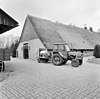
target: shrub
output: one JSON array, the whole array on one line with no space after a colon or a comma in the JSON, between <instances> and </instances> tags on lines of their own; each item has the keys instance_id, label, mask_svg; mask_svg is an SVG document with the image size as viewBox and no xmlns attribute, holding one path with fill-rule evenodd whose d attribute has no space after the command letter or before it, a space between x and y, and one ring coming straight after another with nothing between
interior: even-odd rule
<instances>
[{"instance_id":1,"label":"shrub","mask_svg":"<svg viewBox=\"0 0 100 99\"><path fill-rule=\"evenodd\" d=\"M95 58L100 58L100 45L98 43L96 46L95 44L93 55Z\"/></svg>"}]
</instances>

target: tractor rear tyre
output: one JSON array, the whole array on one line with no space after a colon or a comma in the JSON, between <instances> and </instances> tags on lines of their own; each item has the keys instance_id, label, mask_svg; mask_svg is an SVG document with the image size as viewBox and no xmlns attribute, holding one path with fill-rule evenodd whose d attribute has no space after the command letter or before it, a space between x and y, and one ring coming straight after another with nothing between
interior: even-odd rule
<instances>
[{"instance_id":1,"label":"tractor rear tyre","mask_svg":"<svg viewBox=\"0 0 100 99\"><path fill-rule=\"evenodd\" d=\"M62 57L58 54L54 54L52 57L52 63L57 66L58 66L62 65L63 61Z\"/></svg>"},{"instance_id":2,"label":"tractor rear tyre","mask_svg":"<svg viewBox=\"0 0 100 99\"><path fill-rule=\"evenodd\" d=\"M72 66L74 67L78 67L79 65L79 61L75 59L73 59L71 63Z\"/></svg>"}]
</instances>

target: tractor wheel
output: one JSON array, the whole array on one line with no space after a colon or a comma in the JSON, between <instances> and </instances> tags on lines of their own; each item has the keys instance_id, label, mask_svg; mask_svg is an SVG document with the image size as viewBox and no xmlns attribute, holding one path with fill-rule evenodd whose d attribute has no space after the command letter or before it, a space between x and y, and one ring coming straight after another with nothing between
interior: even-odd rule
<instances>
[{"instance_id":1,"label":"tractor wheel","mask_svg":"<svg viewBox=\"0 0 100 99\"><path fill-rule=\"evenodd\" d=\"M60 66L63 62L63 61L62 57L58 54L54 54L52 57L52 63L57 66Z\"/></svg>"},{"instance_id":2,"label":"tractor wheel","mask_svg":"<svg viewBox=\"0 0 100 99\"><path fill-rule=\"evenodd\" d=\"M75 59L73 59L71 63L72 66L74 67L78 67L79 65L79 61Z\"/></svg>"},{"instance_id":3,"label":"tractor wheel","mask_svg":"<svg viewBox=\"0 0 100 99\"><path fill-rule=\"evenodd\" d=\"M84 60L79 60L79 65L82 65L83 61Z\"/></svg>"}]
</instances>

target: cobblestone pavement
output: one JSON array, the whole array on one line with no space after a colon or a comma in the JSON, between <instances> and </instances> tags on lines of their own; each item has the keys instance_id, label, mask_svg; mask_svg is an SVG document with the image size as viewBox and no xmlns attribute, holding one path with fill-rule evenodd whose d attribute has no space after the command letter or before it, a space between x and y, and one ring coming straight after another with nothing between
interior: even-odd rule
<instances>
[{"instance_id":1,"label":"cobblestone pavement","mask_svg":"<svg viewBox=\"0 0 100 99\"><path fill-rule=\"evenodd\" d=\"M25 60L27 61L15 59L10 62L6 63L8 64L16 71L12 73L11 72L10 77L7 78L7 79L0 83L1 88L0 89L0 99L100 99L100 69L99 65L90 64L86 62L81 66L77 68L71 67L70 63L66 64L68 65L60 66L54 66L51 64L50 63L46 64L40 63L41 64L32 61L30 60Z\"/></svg>"}]
</instances>

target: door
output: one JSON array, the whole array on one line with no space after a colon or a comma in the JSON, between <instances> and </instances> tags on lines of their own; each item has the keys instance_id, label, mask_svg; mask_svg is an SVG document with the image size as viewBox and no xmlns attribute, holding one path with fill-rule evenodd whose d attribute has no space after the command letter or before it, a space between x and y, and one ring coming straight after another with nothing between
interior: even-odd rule
<instances>
[{"instance_id":1,"label":"door","mask_svg":"<svg viewBox=\"0 0 100 99\"><path fill-rule=\"evenodd\" d=\"M28 59L29 57L29 52L28 48L28 44L29 43L23 45L23 55L24 59Z\"/></svg>"}]
</instances>

